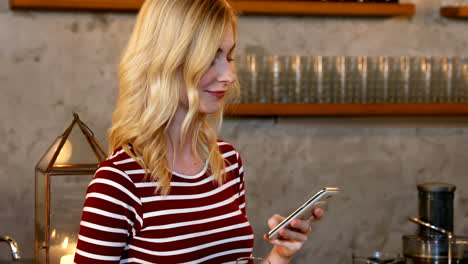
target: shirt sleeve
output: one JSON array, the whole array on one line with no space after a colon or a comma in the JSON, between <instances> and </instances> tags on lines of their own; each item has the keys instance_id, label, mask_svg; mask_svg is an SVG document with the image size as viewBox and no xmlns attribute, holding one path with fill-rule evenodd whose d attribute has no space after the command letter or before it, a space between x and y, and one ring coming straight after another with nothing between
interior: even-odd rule
<instances>
[{"instance_id":1,"label":"shirt sleeve","mask_svg":"<svg viewBox=\"0 0 468 264\"><path fill-rule=\"evenodd\" d=\"M141 210L141 200L137 194L135 185L128 175L121 171L111 166L107 166L103 165L97 170L93 179L88 187L81 220L77 246L74 261L76 264L105 263L119 263L121 259L128 241L135 234L135 230L142 226L142 219L139 213Z\"/></svg>"},{"instance_id":2,"label":"shirt sleeve","mask_svg":"<svg viewBox=\"0 0 468 264\"><path fill-rule=\"evenodd\" d=\"M240 181L239 182L239 195L238 200L239 208L242 212L245 216L246 215L245 200L245 189L244 174L244 170L241 157L240 156L238 152L236 150L236 155L238 166L238 168L237 168Z\"/></svg>"}]
</instances>

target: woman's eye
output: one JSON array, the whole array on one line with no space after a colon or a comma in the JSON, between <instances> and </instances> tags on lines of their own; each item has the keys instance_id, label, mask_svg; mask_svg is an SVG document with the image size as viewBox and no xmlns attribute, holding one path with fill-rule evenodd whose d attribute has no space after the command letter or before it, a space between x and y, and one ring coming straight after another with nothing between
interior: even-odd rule
<instances>
[{"instance_id":1,"label":"woman's eye","mask_svg":"<svg viewBox=\"0 0 468 264\"><path fill-rule=\"evenodd\" d=\"M217 55L213 60L211 63L211 66L215 65L218 59L219 61L220 57L220 56ZM228 57L226 57L226 59L229 63L234 61L234 58L230 56Z\"/></svg>"}]
</instances>

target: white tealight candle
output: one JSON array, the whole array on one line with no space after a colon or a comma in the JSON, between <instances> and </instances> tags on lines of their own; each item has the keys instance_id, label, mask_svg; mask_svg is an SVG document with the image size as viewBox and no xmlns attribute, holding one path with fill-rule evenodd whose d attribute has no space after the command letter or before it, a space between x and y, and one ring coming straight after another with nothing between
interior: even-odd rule
<instances>
[{"instance_id":1,"label":"white tealight candle","mask_svg":"<svg viewBox=\"0 0 468 264\"><path fill-rule=\"evenodd\" d=\"M60 258L60 264L73 264L74 262L74 254L70 254L72 255L67 255Z\"/></svg>"},{"instance_id":2,"label":"white tealight candle","mask_svg":"<svg viewBox=\"0 0 468 264\"><path fill-rule=\"evenodd\" d=\"M49 263L69 264L73 264L74 262L74 256L76 245L76 243L69 243L69 239L70 238L66 237L65 238L62 243L63 244L52 246L49 251Z\"/></svg>"}]
</instances>

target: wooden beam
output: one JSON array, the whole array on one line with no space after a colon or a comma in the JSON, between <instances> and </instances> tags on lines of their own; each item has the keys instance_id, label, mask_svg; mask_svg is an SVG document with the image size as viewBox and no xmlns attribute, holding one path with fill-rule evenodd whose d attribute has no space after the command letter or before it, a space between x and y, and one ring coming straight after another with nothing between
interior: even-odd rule
<instances>
[{"instance_id":1,"label":"wooden beam","mask_svg":"<svg viewBox=\"0 0 468 264\"><path fill-rule=\"evenodd\" d=\"M353 16L388 16L401 15L410 16L414 15L415 8L413 4L397 4L375 3L330 2L298 1L278 0L230 0L232 6L242 14L285 15L330 15ZM28 9L32 8L45 9L70 9L103 10L134 11L138 11L145 0L10 0L10 7L14 9Z\"/></svg>"},{"instance_id":2,"label":"wooden beam","mask_svg":"<svg viewBox=\"0 0 468 264\"><path fill-rule=\"evenodd\" d=\"M274 14L297 15L331 15L354 16L388 16L401 15L410 16L414 15L415 9L414 4L366 3L342 2L326 2L304 1L283 1L265 0L261 1L243 0L231 0L231 3L234 8L245 14Z\"/></svg>"},{"instance_id":3,"label":"wooden beam","mask_svg":"<svg viewBox=\"0 0 468 264\"><path fill-rule=\"evenodd\" d=\"M341 116L365 116L388 115L468 115L468 103L403 103L393 104L383 103L381 104L237 104L229 105L226 110L226 115L251 116Z\"/></svg>"},{"instance_id":4,"label":"wooden beam","mask_svg":"<svg viewBox=\"0 0 468 264\"><path fill-rule=\"evenodd\" d=\"M74 9L97 10L107 10L130 11L135 11L139 9L145 0L10 0L10 7L14 9L28 9L32 8L45 9Z\"/></svg>"},{"instance_id":5,"label":"wooden beam","mask_svg":"<svg viewBox=\"0 0 468 264\"><path fill-rule=\"evenodd\" d=\"M468 6L454 7L446 6L448 7L441 7L440 10L440 15L445 17L458 18L468 18Z\"/></svg>"}]
</instances>

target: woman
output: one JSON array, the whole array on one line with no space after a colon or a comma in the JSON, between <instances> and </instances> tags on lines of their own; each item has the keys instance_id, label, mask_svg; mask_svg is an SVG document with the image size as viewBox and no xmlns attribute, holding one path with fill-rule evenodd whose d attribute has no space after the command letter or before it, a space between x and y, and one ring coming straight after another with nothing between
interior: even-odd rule
<instances>
[{"instance_id":1,"label":"woman","mask_svg":"<svg viewBox=\"0 0 468 264\"><path fill-rule=\"evenodd\" d=\"M241 157L231 145L218 139L212 127L220 128L224 101L236 96L239 90L233 62L235 44L236 16L226 0L147 0L141 8L135 27L120 64L119 73L120 92L110 131L110 142L111 156L100 165L87 191L74 263L234 263L237 258L251 255L253 246L253 231L246 217L243 167ZM267 241L275 246L267 257L271 263L288 263L294 253L298 251L306 240L310 229L309 221L293 220L293 229L285 229L280 232L282 239ZM277 215L268 220L270 229L279 223L283 218ZM314 213L317 219L323 212L318 208Z\"/></svg>"}]
</instances>

